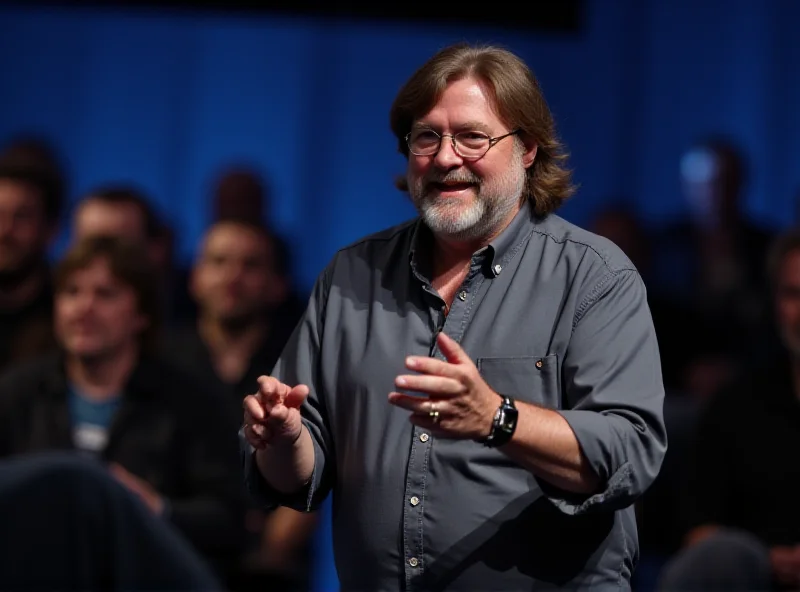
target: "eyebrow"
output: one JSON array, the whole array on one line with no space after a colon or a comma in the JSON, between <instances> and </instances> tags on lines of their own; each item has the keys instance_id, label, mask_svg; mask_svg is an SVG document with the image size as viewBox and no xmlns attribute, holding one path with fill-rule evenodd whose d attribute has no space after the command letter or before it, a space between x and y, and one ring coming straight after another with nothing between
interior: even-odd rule
<instances>
[{"instance_id":1,"label":"eyebrow","mask_svg":"<svg viewBox=\"0 0 800 592\"><path fill-rule=\"evenodd\" d=\"M455 133L466 131L479 131L491 136L492 134L489 126L482 122L475 120L471 120L455 126L454 125ZM423 121L417 121L412 126L412 131L419 130L430 130L437 131L435 127L430 124Z\"/></svg>"}]
</instances>

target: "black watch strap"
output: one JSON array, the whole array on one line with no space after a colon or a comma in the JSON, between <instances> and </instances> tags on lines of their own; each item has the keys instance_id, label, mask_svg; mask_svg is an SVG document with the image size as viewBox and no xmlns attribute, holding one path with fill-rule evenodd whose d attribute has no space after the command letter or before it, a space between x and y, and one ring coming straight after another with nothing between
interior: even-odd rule
<instances>
[{"instance_id":1,"label":"black watch strap","mask_svg":"<svg viewBox=\"0 0 800 592\"><path fill-rule=\"evenodd\" d=\"M495 414L490 434L481 442L485 445L492 448L498 447L510 441L516 429L518 416L518 412L513 398L506 395L501 395L502 399L501 404Z\"/></svg>"}]
</instances>

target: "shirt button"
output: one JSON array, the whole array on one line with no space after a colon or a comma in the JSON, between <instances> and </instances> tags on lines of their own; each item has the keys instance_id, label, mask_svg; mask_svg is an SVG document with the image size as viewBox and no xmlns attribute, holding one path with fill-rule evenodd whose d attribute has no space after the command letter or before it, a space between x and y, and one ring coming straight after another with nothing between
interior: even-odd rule
<instances>
[{"instance_id":1,"label":"shirt button","mask_svg":"<svg viewBox=\"0 0 800 592\"><path fill-rule=\"evenodd\" d=\"M410 503L412 506L416 506L419 504L420 500L417 496L412 496L410 499Z\"/></svg>"},{"instance_id":2,"label":"shirt button","mask_svg":"<svg viewBox=\"0 0 800 592\"><path fill-rule=\"evenodd\" d=\"M467 293L466 291L462 291L458 294L458 298L462 301L465 301L467 297Z\"/></svg>"},{"instance_id":3,"label":"shirt button","mask_svg":"<svg viewBox=\"0 0 800 592\"><path fill-rule=\"evenodd\" d=\"M542 360L537 360L535 363L535 365L537 369L541 369L543 367L543 363Z\"/></svg>"},{"instance_id":4,"label":"shirt button","mask_svg":"<svg viewBox=\"0 0 800 592\"><path fill-rule=\"evenodd\" d=\"M498 264L493 268L496 275L499 275L502 270L502 266Z\"/></svg>"},{"instance_id":5,"label":"shirt button","mask_svg":"<svg viewBox=\"0 0 800 592\"><path fill-rule=\"evenodd\" d=\"M429 439L429 434L425 433L421 433L423 434L420 434L419 438L422 443L427 442Z\"/></svg>"},{"instance_id":6,"label":"shirt button","mask_svg":"<svg viewBox=\"0 0 800 592\"><path fill-rule=\"evenodd\" d=\"M412 557L408 559L408 564L412 567L417 567L419 563L418 559L416 557Z\"/></svg>"}]
</instances>

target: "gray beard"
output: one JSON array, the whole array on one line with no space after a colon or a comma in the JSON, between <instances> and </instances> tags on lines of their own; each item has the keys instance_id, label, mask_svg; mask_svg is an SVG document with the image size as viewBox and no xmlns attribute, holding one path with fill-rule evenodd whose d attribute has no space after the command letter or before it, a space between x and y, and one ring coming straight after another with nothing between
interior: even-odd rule
<instances>
[{"instance_id":1,"label":"gray beard","mask_svg":"<svg viewBox=\"0 0 800 592\"><path fill-rule=\"evenodd\" d=\"M496 234L519 206L526 180L526 171L522 162L522 150L515 150L511 167L507 172L487 182L468 171L457 171L445 174L429 174L421 179L408 179L409 191L413 202L423 221L434 234L459 241L473 241L483 239ZM466 205L459 200L447 201L434 196L427 188L433 182L457 182L472 183L476 194L472 203Z\"/></svg>"}]
</instances>

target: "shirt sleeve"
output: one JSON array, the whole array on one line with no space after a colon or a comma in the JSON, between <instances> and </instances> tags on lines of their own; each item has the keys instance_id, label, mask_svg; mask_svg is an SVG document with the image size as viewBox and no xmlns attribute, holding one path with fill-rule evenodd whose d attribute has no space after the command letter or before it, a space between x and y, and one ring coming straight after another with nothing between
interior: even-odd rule
<instances>
[{"instance_id":1,"label":"shirt sleeve","mask_svg":"<svg viewBox=\"0 0 800 592\"><path fill-rule=\"evenodd\" d=\"M630 506L655 480L666 452L667 440L663 414L664 392L658 345L643 281L633 268L606 274L583 299L577 309L572 335L562 368L566 409L559 411L573 430L583 454L600 479L602 490L590 496L577 496L563 492L539 479L543 491L560 510L569 514L580 514L597 509L614 510Z\"/></svg>"},{"instance_id":2,"label":"shirt sleeve","mask_svg":"<svg viewBox=\"0 0 800 592\"><path fill-rule=\"evenodd\" d=\"M314 447L314 468L310 484L298 492L287 495L272 488L263 478L255 463L253 447L248 444L241 430L239 434L245 482L248 490L254 499L268 509L283 505L299 511L313 511L318 507L330 491L335 471L333 450L325 399L326 393L322 392L320 376L320 355L329 283L330 266L318 278L305 313L286 345L271 374L275 378L292 386L303 384L308 385L310 393L301 410L303 423L308 430Z\"/></svg>"}]
</instances>

